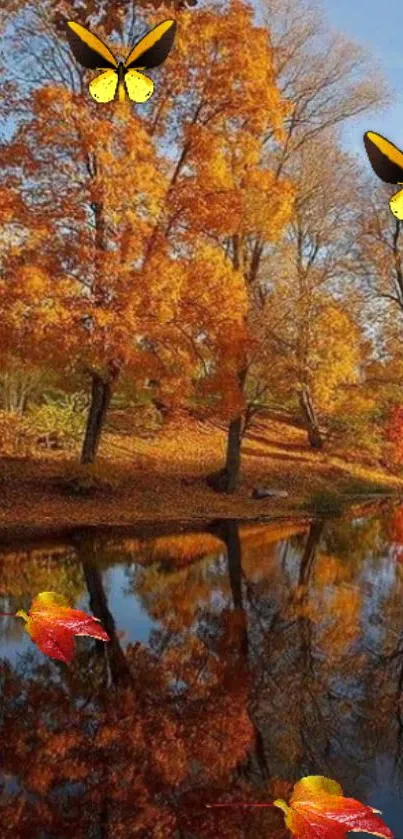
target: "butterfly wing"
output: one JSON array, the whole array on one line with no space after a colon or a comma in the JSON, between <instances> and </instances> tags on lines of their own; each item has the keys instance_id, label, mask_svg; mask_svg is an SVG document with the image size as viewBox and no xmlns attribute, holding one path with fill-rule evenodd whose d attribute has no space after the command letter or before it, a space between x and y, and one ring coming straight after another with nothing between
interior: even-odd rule
<instances>
[{"instance_id":1,"label":"butterfly wing","mask_svg":"<svg viewBox=\"0 0 403 839\"><path fill-rule=\"evenodd\" d=\"M392 213L398 220L403 221L403 190L399 190L398 192L393 195L389 202L389 206Z\"/></svg>"},{"instance_id":2,"label":"butterfly wing","mask_svg":"<svg viewBox=\"0 0 403 839\"><path fill-rule=\"evenodd\" d=\"M158 24L134 45L125 62L125 69L142 68L150 69L160 65L167 57L173 44L176 30L176 22L170 18Z\"/></svg>"},{"instance_id":3,"label":"butterfly wing","mask_svg":"<svg viewBox=\"0 0 403 839\"><path fill-rule=\"evenodd\" d=\"M126 71L124 79L128 96L133 102L140 103L147 101L153 93L154 87L153 81L146 76L136 70L132 69L127 71Z\"/></svg>"},{"instance_id":4,"label":"butterfly wing","mask_svg":"<svg viewBox=\"0 0 403 839\"><path fill-rule=\"evenodd\" d=\"M403 183L403 152L392 143L381 135L374 132L366 132L364 135L364 145L371 165L376 175L383 181L390 184L394 184Z\"/></svg>"},{"instance_id":5,"label":"butterfly wing","mask_svg":"<svg viewBox=\"0 0 403 839\"><path fill-rule=\"evenodd\" d=\"M115 97L118 85L118 73L114 70L108 69L89 83L89 90L90 94L95 101L103 103L111 102Z\"/></svg>"},{"instance_id":6,"label":"butterfly wing","mask_svg":"<svg viewBox=\"0 0 403 839\"><path fill-rule=\"evenodd\" d=\"M110 50L102 41L83 26L72 21L67 21L67 39L74 56L79 63L84 67L90 69L117 68L118 62L113 54Z\"/></svg>"}]
</instances>

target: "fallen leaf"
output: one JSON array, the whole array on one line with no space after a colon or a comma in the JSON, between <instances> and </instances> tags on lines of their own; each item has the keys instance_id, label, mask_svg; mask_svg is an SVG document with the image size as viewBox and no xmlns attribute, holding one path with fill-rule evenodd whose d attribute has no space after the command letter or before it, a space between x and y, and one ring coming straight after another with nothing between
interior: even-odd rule
<instances>
[{"instance_id":1,"label":"fallen leaf","mask_svg":"<svg viewBox=\"0 0 403 839\"><path fill-rule=\"evenodd\" d=\"M68 602L63 596L53 592L41 592L34 600L28 615L24 610L20 610L16 613L16 617L22 617L25 622L25 627L32 640L45 655L70 664L74 650L74 636L89 636L104 641L110 641L109 637L100 624L100 620L81 611L71 608Z\"/></svg>"},{"instance_id":2,"label":"fallen leaf","mask_svg":"<svg viewBox=\"0 0 403 839\"><path fill-rule=\"evenodd\" d=\"M353 799L344 797L341 786L333 780L320 776L308 776L300 780L294 787L289 804L278 798L273 804L285 812L285 824L295 839L344 839L349 831L356 832L363 831L387 839L393 839L393 834L380 817L379 812Z\"/></svg>"}]
</instances>

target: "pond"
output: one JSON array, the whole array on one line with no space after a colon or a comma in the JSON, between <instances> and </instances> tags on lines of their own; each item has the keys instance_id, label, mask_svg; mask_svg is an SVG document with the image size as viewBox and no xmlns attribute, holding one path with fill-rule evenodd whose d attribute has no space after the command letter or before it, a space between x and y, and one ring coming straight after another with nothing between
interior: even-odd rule
<instances>
[{"instance_id":1,"label":"pond","mask_svg":"<svg viewBox=\"0 0 403 839\"><path fill-rule=\"evenodd\" d=\"M63 538L0 547L0 611L27 610L38 591L52 590L69 597L70 603L99 617L112 640L107 644L83 636L75 639L75 655L69 666L45 657L30 640L22 621L6 616L0 621L0 818L2 839L121 839L129 837L200 839L211 837L286 839L282 812L268 808L206 808L215 802L264 802L287 796L294 782L306 774L320 774L336 779L350 796L380 810L397 839L403 839L403 509L390 509L360 518L239 525L234 521L213 522L206 530L152 535L125 532L79 533Z\"/></svg>"}]
</instances>

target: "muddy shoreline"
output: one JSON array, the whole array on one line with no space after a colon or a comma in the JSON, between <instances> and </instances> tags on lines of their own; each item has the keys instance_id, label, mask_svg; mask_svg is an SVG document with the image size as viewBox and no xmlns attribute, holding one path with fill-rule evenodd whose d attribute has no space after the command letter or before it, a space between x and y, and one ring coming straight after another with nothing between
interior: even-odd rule
<instances>
[{"instance_id":1,"label":"muddy shoreline","mask_svg":"<svg viewBox=\"0 0 403 839\"><path fill-rule=\"evenodd\" d=\"M254 506L261 504L261 511L241 511L239 503L234 504L234 509L225 511L207 510L204 516L194 514L186 517L164 513L162 508L153 518L148 518L140 513L131 519L122 521L121 515L106 522L101 516L88 518L82 509L82 520L69 521L65 520L44 521L42 517L17 520L19 511L14 510L13 521L0 521L0 548L19 543L47 546L63 541L74 542L77 538L98 536L102 539L111 535L115 538L132 537L146 539L160 536L199 531L214 530L220 521L235 519L241 526L249 524L282 523L295 521L308 523L315 519L328 519L343 516L352 517L375 514L386 506L394 506L402 502L396 493L385 492L383 496L369 494L365 497L345 499L345 504L342 510L336 513L305 509L285 502L272 504L272 509L267 510L268 502L254 502Z\"/></svg>"}]
</instances>

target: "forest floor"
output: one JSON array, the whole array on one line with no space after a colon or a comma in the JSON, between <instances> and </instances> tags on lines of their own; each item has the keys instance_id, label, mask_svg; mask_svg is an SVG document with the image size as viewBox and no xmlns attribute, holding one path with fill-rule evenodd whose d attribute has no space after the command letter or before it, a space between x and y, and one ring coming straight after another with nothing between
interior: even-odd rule
<instances>
[{"instance_id":1,"label":"forest floor","mask_svg":"<svg viewBox=\"0 0 403 839\"><path fill-rule=\"evenodd\" d=\"M372 464L360 462L356 456L338 453L329 446L322 452L313 452L307 444L305 432L290 423L275 419L258 421L246 436L242 454L242 478L237 492L232 495L218 495L204 483L204 476L222 465L225 449L225 432L210 423L178 419L169 423L151 439L135 437L128 432L106 433L102 442L98 462L87 470L77 464L78 453L66 454L47 452L34 456L0 458L0 536L25 531L49 531L80 527L138 524L142 522L191 522L223 518L254 520L261 518L286 518L304 513L337 514L348 504L359 504L371 499L403 495L403 478ZM251 498L252 489L259 485L287 491L288 498L255 500ZM89 474L92 489L89 495L84 494Z\"/></svg>"}]
</instances>

